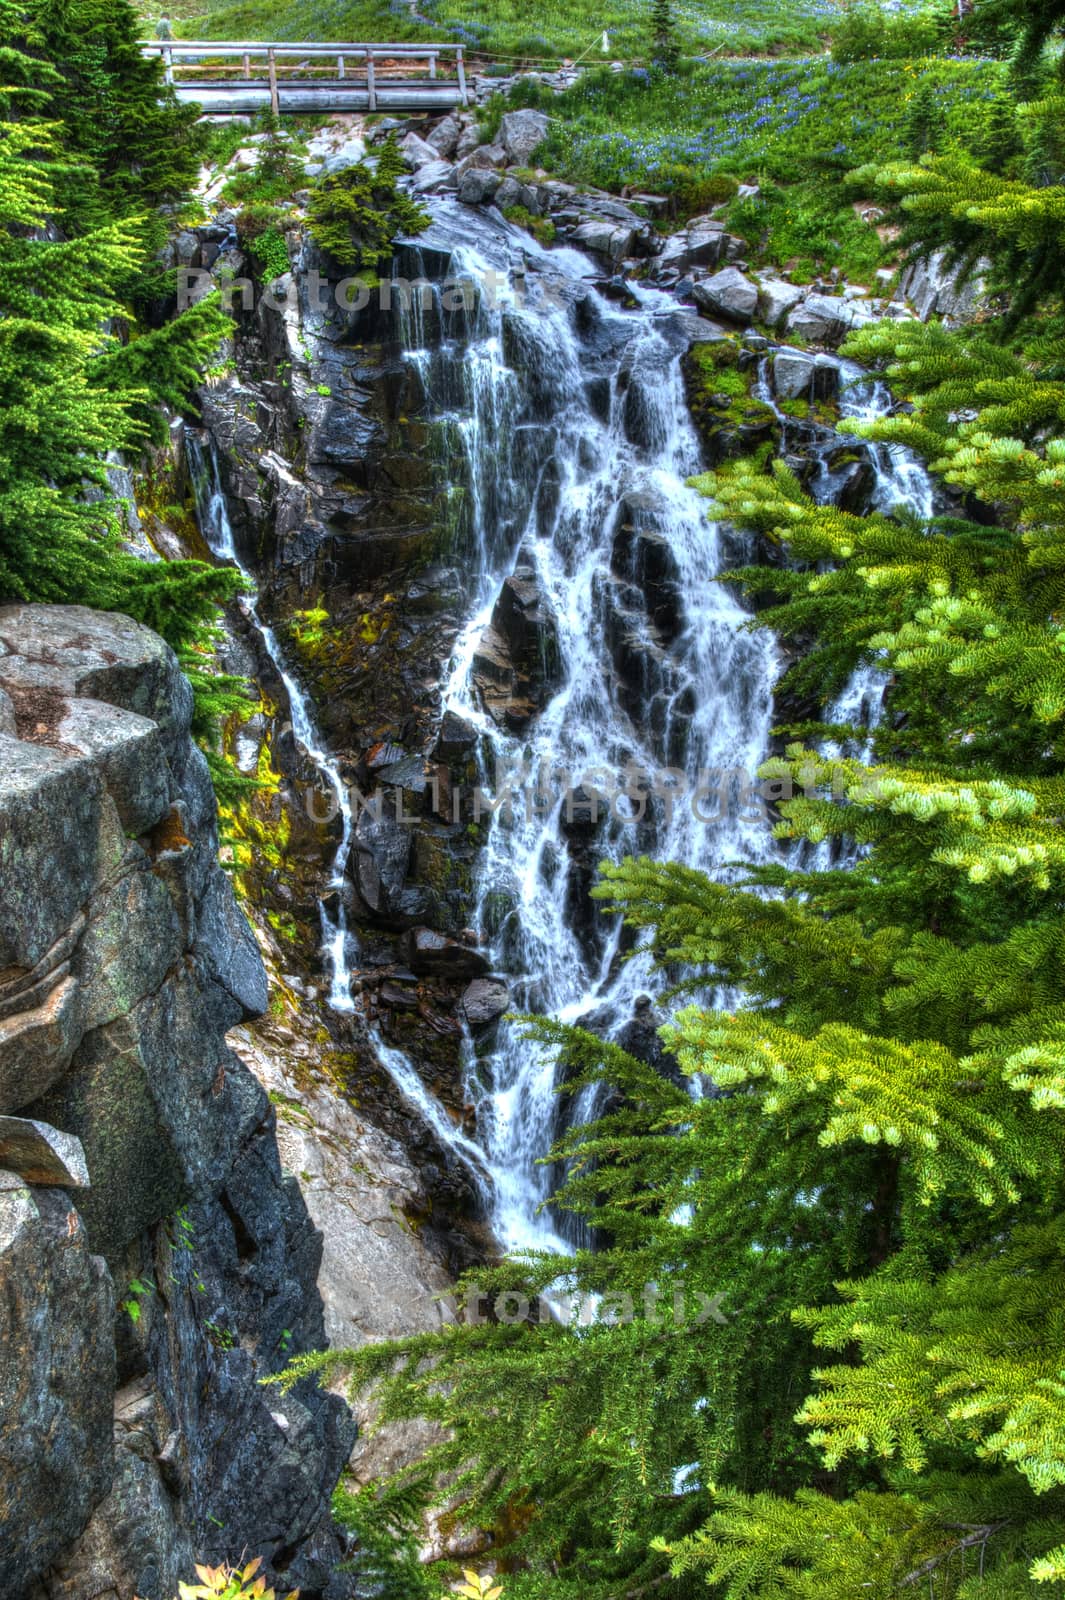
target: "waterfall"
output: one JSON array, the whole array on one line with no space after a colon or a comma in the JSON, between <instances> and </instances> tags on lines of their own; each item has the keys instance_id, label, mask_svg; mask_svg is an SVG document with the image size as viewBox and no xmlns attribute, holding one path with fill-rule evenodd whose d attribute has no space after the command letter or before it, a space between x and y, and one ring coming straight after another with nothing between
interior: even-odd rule
<instances>
[{"instance_id":1,"label":"waterfall","mask_svg":"<svg viewBox=\"0 0 1065 1600\"><path fill-rule=\"evenodd\" d=\"M508 977L513 1008L585 1024L622 1041L653 978L648 952L625 949L621 929L587 897L599 861L637 854L686 864L727 883L740 863L781 859L755 778L768 747L778 660L772 635L749 627L750 615L719 575L751 557L752 546L731 533L727 545L688 480L701 469L701 450L685 404L680 360L690 338L690 320L665 293L634 285L635 306L624 310L597 290L590 261L572 250L546 250L501 221L436 198L433 226L404 257L421 278L422 252L448 264L423 293L399 301L397 331L446 447L448 484L462 498L454 549L466 576L466 615L442 690L442 705L476 732L481 788L491 799L475 869L472 921L494 971ZM455 1129L406 1056L374 1034L375 1049L400 1092L480 1182L497 1238L504 1248L572 1249L572 1225L550 1216L551 1173L539 1163L560 1126L557 1068L506 1020L487 1055L466 1041L466 1091L476 1110L476 1143ZM295 735L339 805L343 832L331 865L330 889L343 886L354 824L344 784L278 642L250 599L247 613L286 687ZM919 462L897 447L865 446L876 473L875 505L932 511L931 483ZM190 437L201 526L214 554L239 566L215 458ZM333 1008L351 1012L350 963L357 945L344 920L342 893L322 904L322 942ZM504 599L533 633L533 677L512 705L496 688ZM875 661L860 668L828 716L872 729L880 713L886 680ZM892 403L886 387L844 362L842 415L860 419L884 414ZM442 289L458 282L473 286L456 307ZM595 1109L587 1092L568 1111L578 1121Z\"/></svg>"},{"instance_id":2,"label":"waterfall","mask_svg":"<svg viewBox=\"0 0 1065 1600\"><path fill-rule=\"evenodd\" d=\"M724 879L737 859L765 861L776 853L765 809L749 792L767 745L777 660L771 637L748 631L749 614L717 577L726 565L722 545L703 498L686 485L702 460L683 394L676 302L641 288L637 310L620 310L590 287L591 263L572 251L537 251L522 240L531 261L523 292L479 298L452 340L412 350L435 416L451 413L469 487L466 532L471 589L470 620L457 641L444 705L481 733L484 781L498 803L509 783L514 803L493 813L475 875L475 925L494 967L509 977L514 1005L619 1035L652 980L646 953L619 961L619 928L588 903L584 857L617 859L635 853L679 861ZM503 1023L488 1061L469 1051L468 1089L494 1184L493 1223L504 1247L569 1248L539 1208L550 1194L550 1175L537 1165L557 1124L556 1071L515 1026ZM513 731L486 703L478 656L502 585L517 570L526 575L554 618L554 692L528 725ZM482 283L496 262L468 244L455 249L449 276ZM502 353L516 353L516 374Z\"/></svg>"}]
</instances>

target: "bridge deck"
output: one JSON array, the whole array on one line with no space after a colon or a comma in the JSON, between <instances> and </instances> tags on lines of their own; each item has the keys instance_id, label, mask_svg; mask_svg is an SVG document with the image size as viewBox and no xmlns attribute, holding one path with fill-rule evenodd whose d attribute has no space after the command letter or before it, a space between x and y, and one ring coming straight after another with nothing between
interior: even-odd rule
<instances>
[{"instance_id":1,"label":"bridge deck","mask_svg":"<svg viewBox=\"0 0 1065 1600\"><path fill-rule=\"evenodd\" d=\"M368 86L347 79L334 81L278 82L276 110L278 114L314 113L376 110L380 111L447 110L466 103L455 82L377 82L372 108ZM271 109L271 92L268 84L236 80L221 81L216 79L199 82L182 80L174 85L177 97L182 103L201 103L205 115L253 113Z\"/></svg>"},{"instance_id":2,"label":"bridge deck","mask_svg":"<svg viewBox=\"0 0 1065 1600\"><path fill-rule=\"evenodd\" d=\"M445 110L468 103L463 46L441 44L329 43L180 40L144 44L144 54L161 56L168 78L181 102L201 104L206 114L236 114L270 109L276 114L304 112L402 110Z\"/></svg>"}]
</instances>

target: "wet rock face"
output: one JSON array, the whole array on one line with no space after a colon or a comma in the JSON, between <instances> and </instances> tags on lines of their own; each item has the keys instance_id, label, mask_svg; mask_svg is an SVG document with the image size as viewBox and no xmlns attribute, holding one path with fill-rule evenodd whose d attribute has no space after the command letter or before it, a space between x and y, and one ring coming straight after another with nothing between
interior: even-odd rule
<instances>
[{"instance_id":1,"label":"wet rock face","mask_svg":"<svg viewBox=\"0 0 1065 1600\"><path fill-rule=\"evenodd\" d=\"M556 622L547 597L541 592L533 566L519 556L518 566L502 585L488 625L474 653L474 677L486 710L497 724L516 732L526 727L562 680Z\"/></svg>"},{"instance_id":2,"label":"wet rock face","mask_svg":"<svg viewBox=\"0 0 1065 1600\"><path fill-rule=\"evenodd\" d=\"M81 1534L94 1507L109 1490L113 1466L112 1400L115 1384L115 1352L111 1329L114 1310L113 1284L102 1260L92 1254L86 1231L66 1195L54 1188L5 1187L0 1175L0 1391L4 1400L0 1423L0 1562L8 1594L22 1595L55 1558Z\"/></svg>"},{"instance_id":3,"label":"wet rock face","mask_svg":"<svg viewBox=\"0 0 1065 1600\"><path fill-rule=\"evenodd\" d=\"M286 1581L323 1591L336 1560L327 1499L354 1437L348 1410L336 1397L298 1393L281 1405L257 1381L295 1352L323 1343L322 1307L315 1285L321 1243L295 1185L280 1172L272 1109L260 1085L226 1046L225 1030L265 1009L267 981L256 943L217 861L216 807L203 756L190 739L191 692L169 647L131 620L74 607L5 606L0 615L0 1073L0 1453L0 1562L12 1600L94 1600L102 1594L168 1600L194 1559L221 1560L247 1549L284 1563Z\"/></svg>"}]
</instances>

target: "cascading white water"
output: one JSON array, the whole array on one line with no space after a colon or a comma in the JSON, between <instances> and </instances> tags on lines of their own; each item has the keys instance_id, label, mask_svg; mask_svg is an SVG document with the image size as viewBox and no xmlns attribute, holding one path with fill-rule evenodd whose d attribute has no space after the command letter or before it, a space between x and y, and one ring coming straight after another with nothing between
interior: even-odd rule
<instances>
[{"instance_id":1,"label":"cascading white water","mask_svg":"<svg viewBox=\"0 0 1065 1600\"><path fill-rule=\"evenodd\" d=\"M215 557L237 567L250 587L242 598L246 613L285 689L294 737L336 804L341 821L341 836L331 866L328 888L333 891L342 889L354 824L349 795L338 768L319 735L308 699L286 662L275 632L259 615L254 577L241 561L233 534L213 440L203 443L189 431L186 440L199 526L204 538ZM329 1004L337 1011L353 1011L346 947L348 937L342 896L335 893L336 913L331 915L323 898L319 904L323 951L330 980Z\"/></svg>"},{"instance_id":2,"label":"cascading white water","mask_svg":"<svg viewBox=\"0 0 1065 1600\"><path fill-rule=\"evenodd\" d=\"M484 775L498 802L509 773L514 805L494 814L476 872L476 925L497 969L509 975L515 1005L572 1022L594 1011L598 1027L617 1033L632 1017L634 1001L650 980L647 956L618 963L618 931L574 907L569 840L573 810L597 790L606 817L595 838L596 855L646 854L695 866L721 877L735 859L766 860L775 850L763 809L738 792L753 779L767 744L777 657L770 637L747 631L748 614L717 578L723 554L705 502L685 481L700 469L700 450L685 404L679 362L681 343L666 327L677 306L663 294L641 292L639 309L622 312L587 287L580 306L531 286L525 295L478 303L459 342L442 350L414 352L435 410L453 408L467 463L474 612L457 645L444 705L480 730L490 754ZM568 1248L538 1209L549 1194L549 1177L538 1165L556 1121L555 1068L512 1026L503 1025L488 1063L470 1062L470 1089L495 1188L492 1221L505 1247ZM513 734L487 714L476 681L476 651L503 581L520 553L556 617L561 685L528 730ZM660 548L681 617L675 630L657 627L616 545L619 523L643 517L642 534ZM539 459L551 462L552 493L545 498L534 483L512 482L514 438L534 425L548 433ZM593 274L589 261L574 252L537 253L535 268L576 282ZM454 254L451 275L483 282L491 263L467 247ZM593 406L586 381L604 349L610 385ZM507 348L522 353L517 375L500 357Z\"/></svg>"},{"instance_id":3,"label":"cascading white water","mask_svg":"<svg viewBox=\"0 0 1065 1600\"><path fill-rule=\"evenodd\" d=\"M887 514L900 509L909 510L923 519L934 515L935 493L933 481L925 465L903 446L868 442L865 447L873 464L876 477L871 509ZM880 721L888 679L876 661L860 664L840 696L826 708L825 719L828 723L847 724L873 731ZM855 363L841 359L840 417L864 424L887 415L894 403L889 390L881 379L871 376ZM868 742L861 749L863 759L868 759Z\"/></svg>"},{"instance_id":4,"label":"cascading white water","mask_svg":"<svg viewBox=\"0 0 1065 1600\"><path fill-rule=\"evenodd\" d=\"M448 278L479 286L464 308L445 317L439 283L427 305L418 293L400 313L399 333L450 451L449 479L461 482L469 620L457 640L442 700L481 734L483 787L512 803L492 813L476 870L474 921L495 969L509 977L513 1006L570 1021L592 1016L596 1029L617 1036L652 978L647 954L619 961L620 929L588 907L589 862L575 866L574 838L597 859L639 854L680 862L727 881L733 861L766 862L778 855L766 811L752 786L767 748L778 664L772 636L748 630L749 615L717 577L727 564L719 533L687 479L700 468L700 451L683 396L676 303L663 294L639 289L636 309L620 310L591 288L592 264L574 251L543 251L518 231L477 221L483 247L447 244L470 228L469 212L436 200L437 221L421 243L451 257ZM550 1195L550 1175L538 1165L557 1126L556 1068L513 1025L502 1024L489 1060L468 1053L468 1090L477 1110L477 1145L458 1132L401 1051L373 1037L381 1062L436 1135L482 1182L497 1237L506 1248L570 1249L541 1208ZM526 729L511 731L490 716L478 684L477 655L502 584L519 561L554 614L558 660L547 701ZM331 869L330 889L342 887L354 828L346 788L273 632L248 601L250 617L288 691L294 732L341 808L342 835ZM932 508L932 486L920 463L896 447L872 446L878 510L904 504L927 516ZM215 458L191 440L202 530L216 555L239 565ZM332 1006L351 1012L351 939L337 894L320 911ZM876 663L860 668L828 717L871 728L880 714L885 683ZM845 362L842 413L859 420L883 414L892 403L885 387ZM578 1119L592 1108L587 1098L573 1109ZM586 814L597 795L598 827Z\"/></svg>"},{"instance_id":5,"label":"cascading white water","mask_svg":"<svg viewBox=\"0 0 1065 1600\"><path fill-rule=\"evenodd\" d=\"M349 1015L357 1009L352 994L351 960L355 936L347 926L343 892L355 821L350 795L336 762L320 736L308 698L287 663L274 629L263 621L258 611L254 576L241 561L233 534L213 440L202 441L189 431L186 443L200 529L214 556L237 567L250 586L240 601L285 689L293 733L303 754L312 764L341 821L341 833L319 905L323 958L329 978L328 1005L336 1012ZM401 1095L446 1148L453 1150L487 1189L488 1183L482 1151L453 1127L445 1111L402 1054L388 1045L374 1026L367 1030L377 1055Z\"/></svg>"}]
</instances>

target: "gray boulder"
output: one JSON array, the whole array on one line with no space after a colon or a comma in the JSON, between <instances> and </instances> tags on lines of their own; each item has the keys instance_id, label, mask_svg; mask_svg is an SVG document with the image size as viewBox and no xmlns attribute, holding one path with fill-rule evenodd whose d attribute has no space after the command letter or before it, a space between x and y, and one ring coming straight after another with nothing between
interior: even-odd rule
<instances>
[{"instance_id":1,"label":"gray boulder","mask_svg":"<svg viewBox=\"0 0 1065 1600\"><path fill-rule=\"evenodd\" d=\"M0 1351L0 1565L8 1595L43 1600L93 1600L108 1594L168 1598L195 1556L216 1562L245 1547L265 1555L270 1579L321 1593L337 1563L328 1497L352 1445L353 1424L342 1401L314 1391L279 1404L257 1381L292 1354L320 1346L325 1335L315 1281L321 1247L294 1182L280 1173L271 1108L262 1087L226 1046L225 1030L264 1008L268 989L257 946L217 860L217 810L205 759L190 739L191 692L169 648L130 619L76 608L0 607ZM159 1285L116 1323L109 1267L128 1285L135 1276ZM140 1375L138 1396L114 1394L117 1364ZM180 1206L196 1249L173 1220ZM78 1212L60 1188L76 1188Z\"/></svg>"},{"instance_id":2,"label":"gray boulder","mask_svg":"<svg viewBox=\"0 0 1065 1600\"><path fill-rule=\"evenodd\" d=\"M442 154L436 147L413 132L409 132L399 144L408 166L416 170L442 159Z\"/></svg>"},{"instance_id":3,"label":"gray boulder","mask_svg":"<svg viewBox=\"0 0 1065 1600\"><path fill-rule=\"evenodd\" d=\"M726 246L726 236L724 224L712 218L700 218L690 223L686 237L685 266L717 266L723 258Z\"/></svg>"},{"instance_id":4,"label":"gray boulder","mask_svg":"<svg viewBox=\"0 0 1065 1600\"><path fill-rule=\"evenodd\" d=\"M123 829L128 835L138 836L153 827L167 811L173 794L173 781L168 770L157 725L147 717L87 698L71 699L56 727L56 741L93 759L116 806Z\"/></svg>"},{"instance_id":5,"label":"gray boulder","mask_svg":"<svg viewBox=\"0 0 1065 1600\"><path fill-rule=\"evenodd\" d=\"M780 399L793 399L830 400L838 395L840 383L840 367L836 360L822 353L815 353L782 347L773 354L771 369L773 390Z\"/></svg>"},{"instance_id":6,"label":"gray boulder","mask_svg":"<svg viewBox=\"0 0 1065 1600\"><path fill-rule=\"evenodd\" d=\"M369 809L363 811L356 826L353 855L353 867L356 885L363 900L372 912L386 916L398 907L409 867L411 842L411 829L387 814L383 806L379 818Z\"/></svg>"},{"instance_id":7,"label":"gray boulder","mask_svg":"<svg viewBox=\"0 0 1065 1600\"><path fill-rule=\"evenodd\" d=\"M925 323L935 314L957 323L970 319L986 302L987 294L985 278L991 264L986 260L978 261L970 274L966 276L962 265L948 267L945 251L936 251L906 268L900 277L899 289L913 304L919 319Z\"/></svg>"},{"instance_id":8,"label":"gray boulder","mask_svg":"<svg viewBox=\"0 0 1065 1600\"><path fill-rule=\"evenodd\" d=\"M758 303L758 291L756 286L735 267L726 267L704 282L696 284L693 291L693 297L700 308L721 316L734 323L747 324L754 320Z\"/></svg>"},{"instance_id":9,"label":"gray boulder","mask_svg":"<svg viewBox=\"0 0 1065 1600\"><path fill-rule=\"evenodd\" d=\"M470 983L463 993L460 1003L462 1014L472 1033L479 1033L491 1028L508 1009L510 1001L508 984L502 979L492 978L477 978Z\"/></svg>"},{"instance_id":10,"label":"gray boulder","mask_svg":"<svg viewBox=\"0 0 1065 1600\"><path fill-rule=\"evenodd\" d=\"M438 976L456 978L475 978L486 974L489 964L487 958L476 948L428 928L418 927L410 930L404 941L404 953L411 971L420 976Z\"/></svg>"},{"instance_id":11,"label":"gray boulder","mask_svg":"<svg viewBox=\"0 0 1065 1600\"><path fill-rule=\"evenodd\" d=\"M460 122L452 113L436 124L426 136L425 142L434 149L438 158L449 160L454 159L463 130Z\"/></svg>"},{"instance_id":12,"label":"gray boulder","mask_svg":"<svg viewBox=\"0 0 1065 1600\"><path fill-rule=\"evenodd\" d=\"M534 152L547 136L549 121L546 113L532 109L521 109L504 114L501 122L499 135L508 156L515 165L526 166Z\"/></svg>"},{"instance_id":13,"label":"gray boulder","mask_svg":"<svg viewBox=\"0 0 1065 1600\"><path fill-rule=\"evenodd\" d=\"M501 145L495 144L477 145L469 154L457 161L455 168L456 176L460 181L467 171L479 169L495 169L504 167L507 162L507 154Z\"/></svg>"},{"instance_id":14,"label":"gray boulder","mask_svg":"<svg viewBox=\"0 0 1065 1600\"><path fill-rule=\"evenodd\" d=\"M55 1187L88 1188L89 1178L83 1150L77 1138L41 1122L22 1118L0 1117L0 1169L15 1173L28 1184Z\"/></svg>"},{"instance_id":15,"label":"gray boulder","mask_svg":"<svg viewBox=\"0 0 1065 1600\"><path fill-rule=\"evenodd\" d=\"M761 277L759 281L758 304L758 319L774 330L780 326L788 314L802 298L805 291L800 287L777 278Z\"/></svg>"},{"instance_id":16,"label":"gray boulder","mask_svg":"<svg viewBox=\"0 0 1065 1600\"><path fill-rule=\"evenodd\" d=\"M438 159L420 166L411 185L412 191L417 194L435 193L448 186L453 182L454 169L449 161Z\"/></svg>"},{"instance_id":17,"label":"gray boulder","mask_svg":"<svg viewBox=\"0 0 1065 1600\"><path fill-rule=\"evenodd\" d=\"M577 247L605 257L612 261L618 261L632 253L637 235L633 228L618 224L608 219L592 219L579 225L573 232L572 240Z\"/></svg>"},{"instance_id":18,"label":"gray boulder","mask_svg":"<svg viewBox=\"0 0 1065 1600\"><path fill-rule=\"evenodd\" d=\"M503 181L500 172L487 168L471 168L458 181L457 198L465 204L474 205L485 204L494 198Z\"/></svg>"},{"instance_id":19,"label":"gray boulder","mask_svg":"<svg viewBox=\"0 0 1065 1600\"><path fill-rule=\"evenodd\" d=\"M665 240L655 259L652 270L655 277L671 273L682 273L689 263L688 244L688 237L686 233L672 235Z\"/></svg>"},{"instance_id":20,"label":"gray boulder","mask_svg":"<svg viewBox=\"0 0 1065 1600\"><path fill-rule=\"evenodd\" d=\"M811 294L787 316L786 331L810 343L835 348L843 341L853 324L855 316L853 304L840 298L819 294Z\"/></svg>"}]
</instances>

